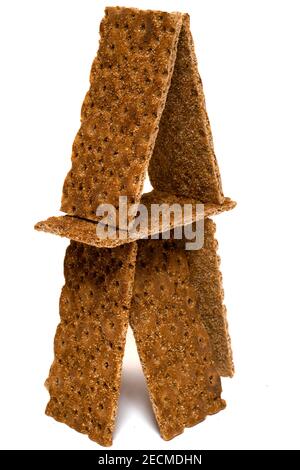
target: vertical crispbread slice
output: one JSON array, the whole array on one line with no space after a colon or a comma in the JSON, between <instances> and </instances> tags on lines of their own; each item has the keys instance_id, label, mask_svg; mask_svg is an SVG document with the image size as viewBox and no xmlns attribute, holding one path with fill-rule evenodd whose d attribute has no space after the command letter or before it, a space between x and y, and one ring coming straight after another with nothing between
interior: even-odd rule
<instances>
[{"instance_id":1,"label":"vertical crispbread slice","mask_svg":"<svg viewBox=\"0 0 300 470\"><path fill-rule=\"evenodd\" d=\"M138 252L134 290L130 314L130 323L133 330L141 362L147 382L152 404L162 437L167 440L183 432L184 428L194 425L201 421L209 414L215 413L224 408L225 402L220 398L221 390L220 379L214 368L207 334L196 309L195 294L191 285L188 264L183 245L171 240L144 240L138 242Z\"/></svg>"},{"instance_id":2,"label":"vertical crispbread slice","mask_svg":"<svg viewBox=\"0 0 300 470\"><path fill-rule=\"evenodd\" d=\"M135 243L111 249L100 249L72 241L67 250L65 261L65 282L60 299L60 310L61 322L57 329L54 346L55 356L46 384L50 394L50 400L46 409L46 414L89 436L93 440L104 446L112 445L112 436L119 394L121 369L128 323L129 309L133 285L136 251Z\"/></svg>"},{"instance_id":3,"label":"vertical crispbread slice","mask_svg":"<svg viewBox=\"0 0 300 470\"><path fill-rule=\"evenodd\" d=\"M215 231L215 223L210 219L205 219L204 226L204 245L202 249L195 251L188 251L187 254L190 268L191 282L195 289L197 297L197 304L201 319L209 336L213 353L213 357L217 371L222 376L232 376L234 373L231 346L226 316L226 308L223 304L223 300L224 294L222 286L222 276L219 269L220 259L217 253L218 244L214 237Z\"/></svg>"},{"instance_id":4,"label":"vertical crispbread slice","mask_svg":"<svg viewBox=\"0 0 300 470\"><path fill-rule=\"evenodd\" d=\"M211 131L205 105L205 100L201 81L198 71L192 36L190 32L189 15L185 14L178 44L176 62L166 104L159 125L159 131L151 160L149 166L149 177L154 188L163 191L195 198L204 203L209 202L220 203L224 200L218 166L214 152Z\"/></svg>"},{"instance_id":5,"label":"vertical crispbread slice","mask_svg":"<svg viewBox=\"0 0 300 470\"><path fill-rule=\"evenodd\" d=\"M72 157L72 167L65 180L63 191L61 210L69 214L97 221L96 210L99 204L110 203L117 207L120 195L127 195L129 204L138 203L140 199L146 170L151 156L157 133L160 117L164 107L174 67L178 39L183 17L182 13L168 13L116 7L105 9L105 16L100 25L101 39L100 46L92 67L90 77L90 88L83 103L81 115L81 126L73 144Z\"/></svg>"}]
</instances>

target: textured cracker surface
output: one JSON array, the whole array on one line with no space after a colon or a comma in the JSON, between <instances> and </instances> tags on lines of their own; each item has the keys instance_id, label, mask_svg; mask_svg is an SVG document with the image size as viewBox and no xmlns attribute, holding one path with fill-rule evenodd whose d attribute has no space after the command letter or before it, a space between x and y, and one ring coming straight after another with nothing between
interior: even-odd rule
<instances>
[{"instance_id":1,"label":"textured cracker surface","mask_svg":"<svg viewBox=\"0 0 300 470\"><path fill-rule=\"evenodd\" d=\"M92 221L71 216L55 216L47 219L47 220L39 222L34 226L36 230L45 232L68 238L75 241L100 248L112 248L127 243L126 240L122 240L102 239L98 237L96 231L97 223ZM129 242L134 240L128 240Z\"/></svg>"},{"instance_id":2,"label":"textured cracker surface","mask_svg":"<svg viewBox=\"0 0 300 470\"><path fill-rule=\"evenodd\" d=\"M222 376L233 376L234 372L230 339L228 331L228 326L226 316L226 308L223 304L223 300L224 294L222 286L222 276L219 269L220 259L217 253L218 244L214 237L215 231L215 225L213 221L209 219L205 219L204 228L204 245L201 250L189 251L187 253L190 268L191 282L194 287L197 294L197 305L200 316L203 323L209 336L213 353L213 357L217 371Z\"/></svg>"},{"instance_id":3,"label":"textured cracker surface","mask_svg":"<svg viewBox=\"0 0 300 470\"><path fill-rule=\"evenodd\" d=\"M184 249L173 241L154 240L149 241L143 240L138 242L138 251L134 290L130 314L130 323L133 329L141 362L147 382L152 404L162 437L167 440L183 432L184 428L195 425L209 415L224 409L225 403L220 397L221 391L220 379L214 368L207 334L202 324L196 305L195 293L190 283L188 263Z\"/></svg>"},{"instance_id":4,"label":"textured cracker surface","mask_svg":"<svg viewBox=\"0 0 300 470\"><path fill-rule=\"evenodd\" d=\"M137 236L130 236L124 239L101 239L97 236L96 231L97 222L95 222L70 216L59 216L57 217L51 217L44 221L38 222L35 226L36 230L51 233L93 246L100 247L115 247L122 244L131 242L139 238L145 238L150 235L163 232L167 229L162 220L160 221L158 230L154 230L150 227L146 230L141 231ZM153 191L143 195L141 202L149 209L152 203L159 204L180 204L181 206L186 203L193 204L192 218L184 221L184 225L188 225L193 222L199 219L196 210L196 201L184 197L180 197L157 191ZM226 197L222 205L210 203L205 204L204 211L205 218L234 208L237 203ZM177 227L183 225L181 218L170 218L170 228Z\"/></svg>"},{"instance_id":5,"label":"textured cracker surface","mask_svg":"<svg viewBox=\"0 0 300 470\"><path fill-rule=\"evenodd\" d=\"M224 199L218 166L214 152L211 130L206 110L205 99L196 59L193 42L189 27L189 16L185 14L178 44L176 62L166 103L159 126L159 131L151 160L149 166L149 175L152 185L156 189L190 197L206 202L222 203Z\"/></svg>"},{"instance_id":6,"label":"textured cracker surface","mask_svg":"<svg viewBox=\"0 0 300 470\"><path fill-rule=\"evenodd\" d=\"M46 414L82 433L88 434L89 438L105 446L111 445L119 394L121 369L128 323L129 307L132 293L136 252L136 243L113 249L98 249L72 241L67 250L65 260L65 285L62 290L60 301L60 312L61 322L57 329L54 346L55 357L46 384L50 394L50 400L46 409Z\"/></svg>"},{"instance_id":7,"label":"textured cracker surface","mask_svg":"<svg viewBox=\"0 0 300 470\"><path fill-rule=\"evenodd\" d=\"M164 107L174 67L178 39L183 15L179 13L168 13L116 7L118 8L106 8L105 15L100 27L101 38L99 50L93 63L90 75L90 88L83 103L81 115L81 126L75 139L72 151L72 167L64 182L61 210L69 214L97 221L96 210L100 203L110 203L117 207L119 195L127 195L130 205L139 202L142 190L145 174L152 152L158 130L159 121Z\"/></svg>"}]
</instances>

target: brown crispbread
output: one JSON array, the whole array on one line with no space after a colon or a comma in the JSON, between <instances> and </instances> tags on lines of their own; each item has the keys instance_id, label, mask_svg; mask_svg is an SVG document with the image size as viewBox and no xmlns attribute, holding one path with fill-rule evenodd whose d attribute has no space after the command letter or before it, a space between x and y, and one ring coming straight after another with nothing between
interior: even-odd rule
<instances>
[{"instance_id":1,"label":"brown crispbread","mask_svg":"<svg viewBox=\"0 0 300 470\"><path fill-rule=\"evenodd\" d=\"M88 220L70 216L59 216L57 217L51 217L44 221L38 222L35 226L35 230L51 233L93 246L100 248L110 247L112 248L125 243L129 243L140 238L145 238L154 234L163 232L168 228L163 224L163 220L160 220L158 230L149 228L142 231L136 236L130 236L123 239L101 239L97 236L96 229L97 223ZM183 225L187 225L198 220L203 216L195 211L197 202L184 197L180 197L157 191L153 191L143 195L141 201L147 208L150 214L151 204L179 204L183 207L183 204L192 204L193 208L192 215L192 219L187 219L183 221L175 217L170 219L170 229ZM234 208L237 203L226 197L223 204L206 203L204 207L204 216L206 217L230 210Z\"/></svg>"},{"instance_id":2,"label":"brown crispbread","mask_svg":"<svg viewBox=\"0 0 300 470\"><path fill-rule=\"evenodd\" d=\"M221 376L233 376L234 370L231 347L231 343L228 331L228 327L226 315L226 308L223 304L223 300L224 294L222 286L222 276L219 269L220 259L217 253L218 244L214 237L215 231L215 223L210 219L205 219L204 226L204 245L202 249L193 251L188 251L187 254L190 268L191 282L195 289L197 296L197 306L202 321L205 327L209 337L216 369Z\"/></svg>"},{"instance_id":3,"label":"brown crispbread","mask_svg":"<svg viewBox=\"0 0 300 470\"><path fill-rule=\"evenodd\" d=\"M206 109L202 84L199 74L192 36L190 32L189 15L184 15L183 25L180 33L174 70L166 103L159 125L159 131L148 171L152 186L156 189L194 198L203 202L222 203L224 199L217 161L214 153L212 135Z\"/></svg>"},{"instance_id":4,"label":"brown crispbread","mask_svg":"<svg viewBox=\"0 0 300 470\"><path fill-rule=\"evenodd\" d=\"M101 36L100 46L92 67L90 77L90 88L83 103L81 117L81 126L75 139L72 152L72 167L64 182L61 210L70 215L74 215L92 220L98 220L96 210L100 203L110 203L117 207L119 195L126 195L130 204L139 203L145 175L152 152L158 130L159 120L164 107L173 71L179 34L183 15L179 13L169 13L116 7L106 9L100 28Z\"/></svg>"},{"instance_id":5,"label":"brown crispbread","mask_svg":"<svg viewBox=\"0 0 300 470\"><path fill-rule=\"evenodd\" d=\"M215 413L224 408L225 403L221 398L221 383L213 363L208 337L196 307L195 292L190 283L190 274L185 252L182 244L171 240L143 240L138 242L138 251L133 298L130 313L130 324L133 330L140 358L147 381L150 397L162 437L167 440L183 432L185 427L192 426L203 420L209 414Z\"/></svg>"},{"instance_id":6,"label":"brown crispbread","mask_svg":"<svg viewBox=\"0 0 300 470\"><path fill-rule=\"evenodd\" d=\"M55 357L46 384L50 394L50 399L45 413L81 432L86 433L93 440L104 446L111 445L120 387L120 378L128 321L129 309L133 285L136 251L136 243L113 249L99 249L72 241L67 250L65 261L65 282L60 299L60 310L61 322L58 327L55 338Z\"/></svg>"},{"instance_id":7,"label":"brown crispbread","mask_svg":"<svg viewBox=\"0 0 300 470\"><path fill-rule=\"evenodd\" d=\"M214 223L208 217L234 208L236 203L223 195L219 170L214 151L211 131L189 23L189 15L119 7L107 7L100 28L100 45L90 73L90 87L81 108L81 125L72 146L72 166L64 181L61 210L67 214L36 223L35 229L69 238L71 242L66 253L64 267L65 282L60 299L60 323L57 328L54 345L54 359L46 384L50 397L46 414L80 432L103 446L111 446L120 389L121 373L128 323L132 327L155 415L162 438L168 440L227 406L221 396L221 376L232 376L234 371L223 293ZM204 247L196 251L185 251L186 241L198 230L195 242L203 233L204 225ZM156 224L148 217L149 225L136 232L131 230L142 222L146 211L150 215L154 204L160 215ZM127 196L129 213L126 225L119 222L120 196ZM110 203L117 211L116 218L107 219L103 211L97 213L98 206ZM142 195L143 183L148 170L154 190ZM111 234L116 227L115 237L100 238L100 227ZM173 230L184 225L183 239L175 240L181 230ZM205 218L203 226L195 224ZM192 207L191 212L187 211L186 203ZM166 216L168 206L172 214Z\"/></svg>"},{"instance_id":8,"label":"brown crispbread","mask_svg":"<svg viewBox=\"0 0 300 470\"><path fill-rule=\"evenodd\" d=\"M55 216L51 217L46 220L38 222L35 226L35 230L57 235L63 237L82 243L99 248L113 248L126 243L126 240L122 240L102 239L98 237L96 232L97 222L95 222L80 218L66 215L67 216ZM131 242L132 240L127 240Z\"/></svg>"}]
</instances>

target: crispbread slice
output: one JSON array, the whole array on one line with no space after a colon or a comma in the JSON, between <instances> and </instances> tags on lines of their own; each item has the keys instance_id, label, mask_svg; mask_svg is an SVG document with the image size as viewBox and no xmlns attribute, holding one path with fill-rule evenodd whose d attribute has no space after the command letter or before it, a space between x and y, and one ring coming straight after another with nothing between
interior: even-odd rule
<instances>
[{"instance_id":1,"label":"crispbread slice","mask_svg":"<svg viewBox=\"0 0 300 470\"><path fill-rule=\"evenodd\" d=\"M46 414L89 436L93 440L104 446L111 445L120 387L120 378L128 321L128 315L133 286L136 250L136 243L119 247L115 249L99 249L72 241L66 252L65 263L65 282L60 299L60 310L61 322L58 327L55 338L55 357L46 384L50 394L50 400L46 409Z\"/></svg>"},{"instance_id":2,"label":"crispbread slice","mask_svg":"<svg viewBox=\"0 0 300 470\"><path fill-rule=\"evenodd\" d=\"M234 368L232 356L231 343L228 331L228 326L226 316L226 308L223 304L223 300L224 294L222 286L222 276L219 269L220 259L217 253L218 244L214 237L215 231L215 223L210 219L205 219L204 226L204 246L200 250L188 251L187 254L190 268L191 282L195 289L197 296L197 305L200 316L208 334L213 353L213 357L217 371L222 376L233 376L234 372Z\"/></svg>"},{"instance_id":3,"label":"crispbread slice","mask_svg":"<svg viewBox=\"0 0 300 470\"><path fill-rule=\"evenodd\" d=\"M173 71L179 34L183 15L179 13L167 13L156 11L144 11L130 8L110 7L105 9L105 16L100 25L101 39L100 46L92 67L90 77L90 88L83 103L81 117L81 126L73 144L72 159L72 167L64 182L61 210L70 215L74 215L92 220L98 220L96 210L99 204L108 203L118 207L119 195L126 195L130 204L139 203L146 170L151 156L157 133L160 117L164 107Z\"/></svg>"},{"instance_id":4,"label":"crispbread slice","mask_svg":"<svg viewBox=\"0 0 300 470\"><path fill-rule=\"evenodd\" d=\"M199 74L192 36L190 32L189 16L185 14L179 39L175 66L165 107L159 125L159 131L148 171L152 186L156 189L194 198L203 202L222 203L224 199L217 161L214 153L212 135L206 109L202 84Z\"/></svg>"},{"instance_id":5,"label":"crispbread slice","mask_svg":"<svg viewBox=\"0 0 300 470\"><path fill-rule=\"evenodd\" d=\"M145 230L141 230L136 236L130 235L123 238L116 237L116 239L102 239L97 236L96 230L97 222L70 216L65 216L51 217L44 221L38 222L35 226L36 230L52 233L64 237L83 243L100 248L104 247L115 247L122 244L131 242L137 239L151 236L182 225L188 225L202 218L217 214L234 208L236 203L227 197L222 204L207 203L204 207L204 214L196 212L196 206L197 202L184 197L180 197L157 191L153 191L143 195L141 201L147 208L149 213L151 204L170 204L168 205L178 204L182 207L185 204L191 204L193 208L191 218L183 220L179 217L170 218L170 227L164 225L164 221L160 218L158 229L154 227L154 229L150 226Z\"/></svg>"},{"instance_id":6,"label":"crispbread slice","mask_svg":"<svg viewBox=\"0 0 300 470\"><path fill-rule=\"evenodd\" d=\"M221 398L221 383L213 363L208 337L197 310L194 290L190 283L190 274L185 252L182 244L171 240L143 240L138 242L138 251L133 298L130 313L130 324L133 329L139 355L147 381L150 397L162 437L167 440L183 432L184 428L201 422L208 414L214 414L224 408L225 403Z\"/></svg>"}]
</instances>

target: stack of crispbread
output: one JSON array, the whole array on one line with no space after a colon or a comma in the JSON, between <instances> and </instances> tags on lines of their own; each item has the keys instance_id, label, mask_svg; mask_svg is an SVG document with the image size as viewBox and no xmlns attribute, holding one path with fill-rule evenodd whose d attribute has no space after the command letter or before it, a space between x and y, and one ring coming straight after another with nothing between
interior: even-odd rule
<instances>
[{"instance_id":1,"label":"stack of crispbread","mask_svg":"<svg viewBox=\"0 0 300 470\"><path fill-rule=\"evenodd\" d=\"M128 325L132 327L155 415L162 437L168 440L225 407L221 395L220 376L233 376L233 367L216 242L214 238L215 224L207 217L233 208L235 203L223 195L218 167L214 152L201 81L198 73L188 14L118 8L106 8L100 28L101 41L90 75L90 88L82 105L81 126L75 138L72 153L72 166L64 182L61 210L66 214L37 223L35 229L60 235L71 239L65 258L65 281L60 300L60 321L55 338L54 359L46 384L51 397L45 412L49 415L83 433L103 446L111 445L120 387L122 364ZM101 204L111 204L119 211L119 196L126 196L130 207L127 224L135 224L139 204L192 204L193 210L188 222L173 218L168 228L161 220L156 229L145 227L139 234L101 239L95 231L100 219L97 209ZM204 218L204 247L190 252L185 250L184 240L176 240L172 231L182 225L194 223ZM154 189L151 193L141 195L147 170ZM194 209L199 202L205 204L201 216ZM162 235L169 227L172 233L167 241ZM118 223L116 234L125 229Z\"/></svg>"}]
</instances>

